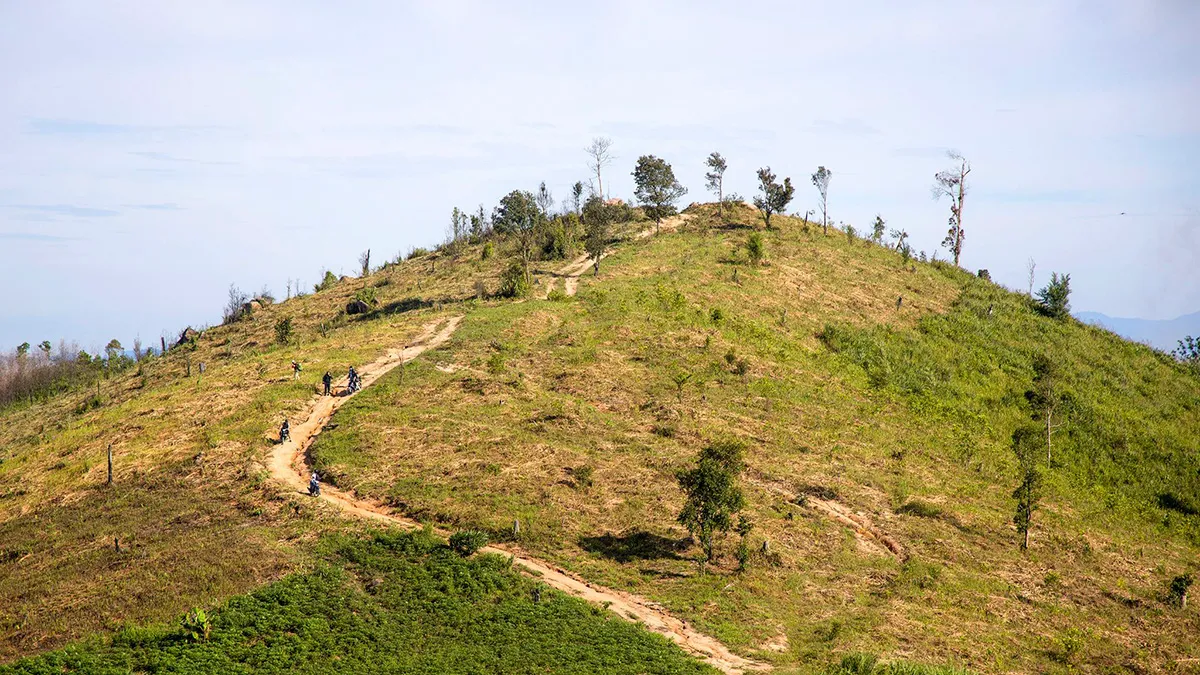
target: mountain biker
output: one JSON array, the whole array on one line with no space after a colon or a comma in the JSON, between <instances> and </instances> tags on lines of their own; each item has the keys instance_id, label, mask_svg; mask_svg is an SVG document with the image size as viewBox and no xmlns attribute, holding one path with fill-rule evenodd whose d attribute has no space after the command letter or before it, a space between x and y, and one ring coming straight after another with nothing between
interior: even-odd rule
<instances>
[{"instance_id":1,"label":"mountain biker","mask_svg":"<svg viewBox=\"0 0 1200 675\"><path fill-rule=\"evenodd\" d=\"M309 495L315 497L320 495L320 482L318 474L314 469L311 475L309 483Z\"/></svg>"},{"instance_id":2,"label":"mountain biker","mask_svg":"<svg viewBox=\"0 0 1200 675\"><path fill-rule=\"evenodd\" d=\"M285 418L282 424L280 431L280 443L285 442L289 440L290 436L290 429L288 420Z\"/></svg>"},{"instance_id":3,"label":"mountain biker","mask_svg":"<svg viewBox=\"0 0 1200 675\"><path fill-rule=\"evenodd\" d=\"M355 370L353 366L350 366L348 376L348 385L349 391L353 393L359 388L360 382L358 373Z\"/></svg>"},{"instance_id":4,"label":"mountain biker","mask_svg":"<svg viewBox=\"0 0 1200 675\"><path fill-rule=\"evenodd\" d=\"M328 397L331 393L332 378L331 374L327 371L322 377L322 381L324 385L324 395Z\"/></svg>"}]
</instances>

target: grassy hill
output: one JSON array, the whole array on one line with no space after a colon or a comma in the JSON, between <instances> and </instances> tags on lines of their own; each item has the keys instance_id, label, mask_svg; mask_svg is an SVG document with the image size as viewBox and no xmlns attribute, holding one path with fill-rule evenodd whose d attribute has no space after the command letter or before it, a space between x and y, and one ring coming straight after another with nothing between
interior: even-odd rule
<instances>
[{"instance_id":1,"label":"grassy hill","mask_svg":"<svg viewBox=\"0 0 1200 675\"><path fill-rule=\"evenodd\" d=\"M697 206L677 229L634 240L632 223L598 275L581 278L578 294L517 302L479 298L479 285L494 291L504 262L473 247L422 256L262 310L101 387L0 414L0 657L8 660L136 624L171 621L195 605L211 606L277 581L229 607L318 581L330 593L352 593L353 565L323 543L359 526L270 482L263 467L281 418L304 410L326 368L336 375L405 343L434 317L466 315L448 344L388 374L346 403L309 451L311 461L340 487L446 529L475 528L590 580L651 599L737 650L785 671L818 672L856 651L990 672L1166 670L1197 664L1200 646L1179 636L1200 633L1200 614L1164 601L1171 578L1197 570L1200 535L1200 379L1160 354L1096 328L1040 316L1027 298L945 264L903 263L898 253L833 230L828 237L786 216L769 232L748 208L721 222L711 206ZM733 438L747 445L745 487L754 554L739 572L730 535L706 574L697 570L695 546L675 520L683 500L674 476L710 442ZM1060 364L1075 410L1055 434L1029 550L1023 553L1011 521L1017 477L1010 436L1030 416L1025 399L1037 353ZM125 646L120 634L101 650L94 640L52 657L137 659L171 651L158 633ZM681 652L625 632L618 640L664 670L695 667ZM342 307L366 288L377 297L376 310L361 318L343 316ZM749 265L743 246L753 229L765 237L765 264ZM116 458L116 484L104 487L104 450L112 442ZM285 316L294 322L292 345L276 345L275 324ZM432 663L463 648L432 644ZM585 639L572 659L600 658ZM345 546L370 548L370 535L357 534ZM290 380L290 360L304 363L304 378ZM403 564L426 569L429 549ZM618 630L590 625L579 634ZM386 615L404 603L371 608Z\"/></svg>"}]
</instances>

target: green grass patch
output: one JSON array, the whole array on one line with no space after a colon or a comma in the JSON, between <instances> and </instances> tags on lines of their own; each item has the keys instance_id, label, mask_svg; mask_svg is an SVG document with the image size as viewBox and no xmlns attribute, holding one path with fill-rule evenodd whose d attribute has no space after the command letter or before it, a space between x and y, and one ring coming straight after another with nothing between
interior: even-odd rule
<instances>
[{"instance_id":1,"label":"green grass patch","mask_svg":"<svg viewBox=\"0 0 1200 675\"><path fill-rule=\"evenodd\" d=\"M322 544L323 559L312 571L292 575L250 594L236 597L207 613L208 632L179 624L127 627L107 639L90 641L0 668L4 675L38 675L67 672L106 674L141 672L174 673L463 673L514 672L674 674L715 672L685 654L669 641L584 602L545 588L511 570L506 557L487 555L463 559L442 542L422 533L382 533L365 540L333 535Z\"/></svg>"}]
</instances>

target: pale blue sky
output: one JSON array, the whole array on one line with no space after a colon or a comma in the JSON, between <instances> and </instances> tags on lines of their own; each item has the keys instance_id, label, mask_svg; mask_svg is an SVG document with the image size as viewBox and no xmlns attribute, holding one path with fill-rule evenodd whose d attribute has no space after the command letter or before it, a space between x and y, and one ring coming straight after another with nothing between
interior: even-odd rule
<instances>
[{"instance_id":1,"label":"pale blue sky","mask_svg":"<svg viewBox=\"0 0 1200 675\"><path fill-rule=\"evenodd\" d=\"M964 266L989 268L998 281L1023 289L1025 259L1035 257L1042 284L1051 270L1072 273L1075 308L1160 319L1200 309L1200 30L1200 2L1179 1L727 3L706 2L508 3L460 2L0 2L0 288L0 347L67 336L95 346L113 337L155 343L161 332L218 320L228 284L283 293L288 277L314 284L322 267L351 272L358 252L371 246L377 260L443 239L451 207L492 206L503 193L546 181L559 199L587 172L582 148L596 135L612 136L618 157L604 182L616 196L631 196L631 164L644 152L665 157L691 192L684 201L704 199L702 158L715 149L729 158L728 187L748 197L756 168L767 165L799 184L793 211L816 206L808 177L819 163L831 167L830 215L863 227L878 213L910 233L918 249L934 250L944 234L947 206L931 201L928 190L945 148L958 148L974 162L973 191L966 204Z\"/></svg>"}]
</instances>

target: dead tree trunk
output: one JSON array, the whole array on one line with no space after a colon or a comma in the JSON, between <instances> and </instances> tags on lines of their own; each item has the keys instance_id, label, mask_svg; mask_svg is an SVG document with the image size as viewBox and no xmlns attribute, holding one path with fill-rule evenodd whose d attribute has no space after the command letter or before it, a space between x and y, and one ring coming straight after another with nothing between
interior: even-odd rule
<instances>
[{"instance_id":1,"label":"dead tree trunk","mask_svg":"<svg viewBox=\"0 0 1200 675\"><path fill-rule=\"evenodd\" d=\"M112 444L110 443L107 448L107 485L111 486L113 482L113 465Z\"/></svg>"}]
</instances>

